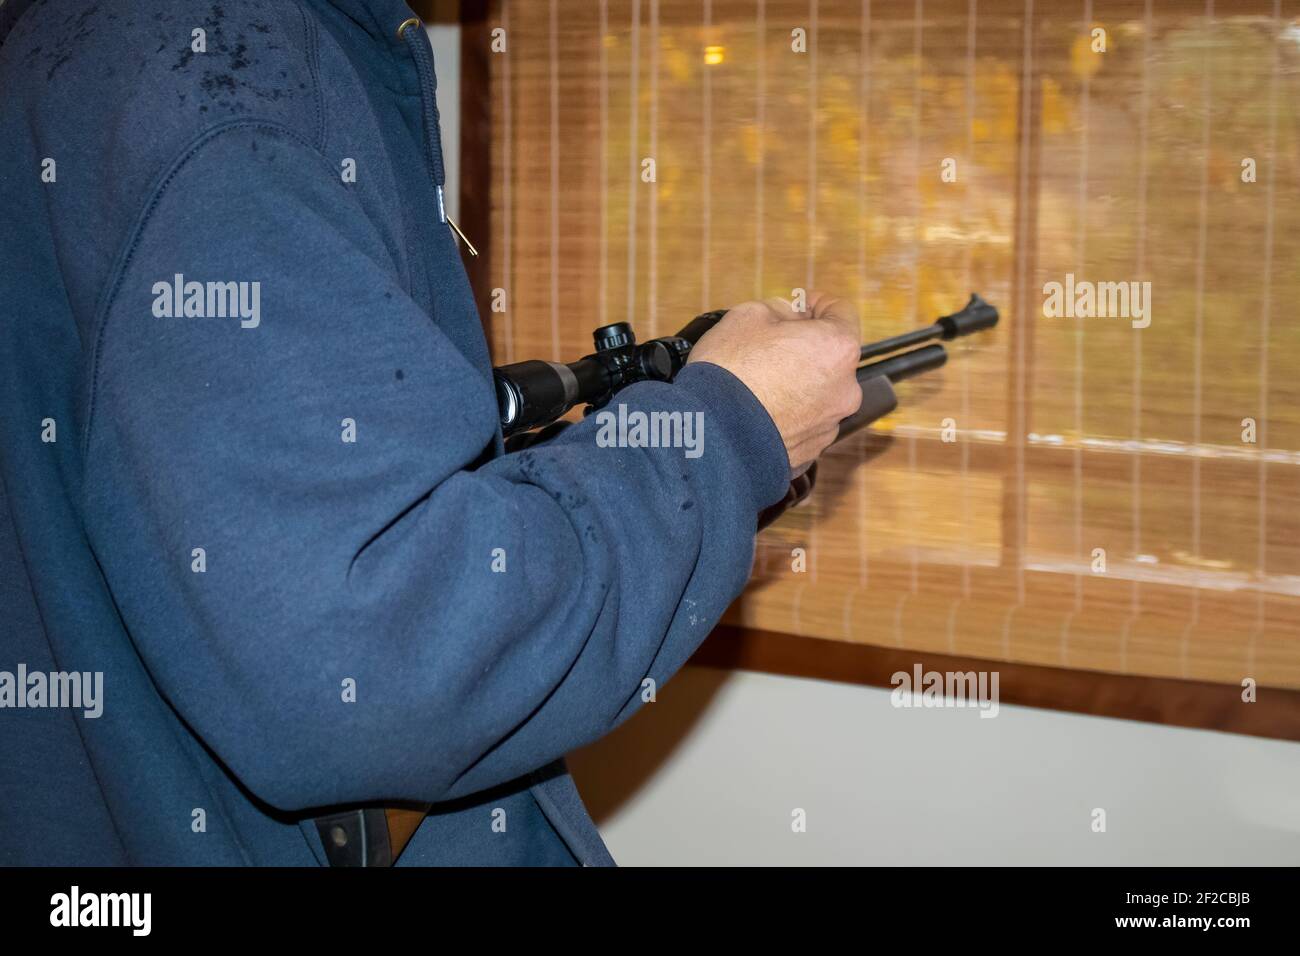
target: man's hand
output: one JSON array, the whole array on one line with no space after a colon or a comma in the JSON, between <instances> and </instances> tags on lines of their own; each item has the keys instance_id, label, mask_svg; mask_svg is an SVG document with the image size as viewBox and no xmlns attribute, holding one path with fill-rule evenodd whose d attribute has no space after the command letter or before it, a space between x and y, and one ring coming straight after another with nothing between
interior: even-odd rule
<instances>
[{"instance_id":1,"label":"man's hand","mask_svg":"<svg viewBox=\"0 0 1300 956\"><path fill-rule=\"evenodd\" d=\"M792 474L802 473L835 439L840 421L858 410L863 396L855 378L860 346L858 317L851 303L814 291L808 300L806 313L797 312L783 298L735 305L691 350L689 362L704 361L723 367L744 382L770 414L784 441Z\"/></svg>"}]
</instances>

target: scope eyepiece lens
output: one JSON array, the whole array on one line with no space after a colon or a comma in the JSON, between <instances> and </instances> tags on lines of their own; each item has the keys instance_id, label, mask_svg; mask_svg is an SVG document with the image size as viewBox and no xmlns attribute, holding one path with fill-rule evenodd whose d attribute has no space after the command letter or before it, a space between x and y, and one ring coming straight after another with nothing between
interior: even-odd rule
<instances>
[{"instance_id":1,"label":"scope eyepiece lens","mask_svg":"<svg viewBox=\"0 0 1300 956\"><path fill-rule=\"evenodd\" d=\"M520 403L516 388L510 381L498 373L494 377L501 424L503 428L507 428L517 420L520 412Z\"/></svg>"}]
</instances>

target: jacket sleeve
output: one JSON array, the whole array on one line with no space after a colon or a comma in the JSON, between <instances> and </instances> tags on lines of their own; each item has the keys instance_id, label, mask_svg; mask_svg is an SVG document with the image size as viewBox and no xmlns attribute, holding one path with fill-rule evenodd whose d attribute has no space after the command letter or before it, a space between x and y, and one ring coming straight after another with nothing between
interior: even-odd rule
<instances>
[{"instance_id":1,"label":"jacket sleeve","mask_svg":"<svg viewBox=\"0 0 1300 956\"><path fill-rule=\"evenodd\" d=\"M185 721L255 795L282 809L398 799L433 801L464 795L519 777L608 732L639 705L646 679L661 687L701 642L749 577L757 512L784 494L789 466L776 426L746 387L719 366L691 364L672 385L644 382L619 394L628 411L701 413L701 455L679 447L604 447L592 419L527 452L493 456L496 404L490 378L441 332L443 300L429 314L412 300L381 235L324 157L286 135L250 126L216 134L170 175L141 220L98 327L84 431L86 528L121 613L157 685ZM241 282L246 306L238 316L187 315L164 285ZM445 297L465 309L465 293Z\"/></svg>"}]
</instances>

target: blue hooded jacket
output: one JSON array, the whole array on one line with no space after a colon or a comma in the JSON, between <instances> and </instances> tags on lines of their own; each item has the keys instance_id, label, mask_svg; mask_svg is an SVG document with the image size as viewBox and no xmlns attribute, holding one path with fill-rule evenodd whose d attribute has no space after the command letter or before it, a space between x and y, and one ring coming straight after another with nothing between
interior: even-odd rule
<instances>
[{"instance_id":1,"label":"blue hooded jacket","mask_svg":"<svg viewBox=\"0 0 1300 956\"><path fill-rule=\"evenodd\" d=\"M673 384L641 383L620 394L628 410L702 412L705 453L689 458L681 448L600 448L592 419L529 451L503 454L488 351L454 239L438 210L443 177L431 49L402 0L7 0L0 8L0 855L2 864L319 864L325 857L311 820L326 808L409 802L434 804L399 863L506 864L612 862L561 763L566 752L604 735L638 708L648 679L660 687L693 652L743 586L752 565L755 515L785 492L789 465L776 427L746 386L720 367L692 363ZM39 704L22 672L102 674L102 711Z\"/></svg>"}]
</instances>

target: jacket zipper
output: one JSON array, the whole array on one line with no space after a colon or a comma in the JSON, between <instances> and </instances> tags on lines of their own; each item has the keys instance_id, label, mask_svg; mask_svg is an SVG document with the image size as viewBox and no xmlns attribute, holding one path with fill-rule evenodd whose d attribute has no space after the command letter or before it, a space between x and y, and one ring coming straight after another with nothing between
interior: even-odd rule
<instances>
[{"instance_id":1,"label":"jacket zipper","mask_svg":"<svg viewBox=\"0 0 1300 956\"><path fill-rule=\"evenodd\" d=\"M471 255L478 256L477 250L453 220L447 215L444 197L445 172L440 131L440 120L436 98L437 83L431 47L420 19L412 17L398 26L398 34L405 42L412 56L420 80L423 122L425 133L424 146L435 189L439 221L448 224L455 234L465 245Z\"/></svg>"}]
</instances>

